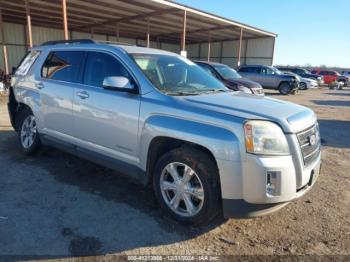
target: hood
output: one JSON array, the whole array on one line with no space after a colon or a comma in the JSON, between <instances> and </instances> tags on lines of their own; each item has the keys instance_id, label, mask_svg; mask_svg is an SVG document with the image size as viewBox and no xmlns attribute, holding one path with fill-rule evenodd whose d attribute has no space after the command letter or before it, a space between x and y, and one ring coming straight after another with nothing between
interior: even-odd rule
<instances>
[{"instance_id":1,"label":"hood","mask_svg":"<svg viewBox=\"0 0 350 262\"><path fill-rule=\"evenodd\" d=\"M286 133L295 133L304 130L316 123L316 116L312 110L296 104L275 99L263 97L236 92L225 93L204 95L183 97L183 99L192 105L200 108L247 119L260 119L269 120L278 123Z\"/></svg>"},{"instance_id":2,"label":"hood","mask_svg":"<svg viewBox=\"0 0 350 262\"><path fill-rule=\"evenodd\" d=\"M281 76L282 78L289 79L289 80L292 79L300 81L300 77L297 75L293 73L285 72L287 73L284 73L278 76Z\"/></svg>"},{"instance_id":3,"label":"hood","mask_svg":"<svg viewBox=\"0 0 350 262\"><path fill-rule=\"evenodd\" d=\"M226 81L231 84L234 84L241 85L245 86L249 88L262 88L260 84L251 80L244 78L239 78L235 79L227 79Z\"/></svg>"}]
</instances>

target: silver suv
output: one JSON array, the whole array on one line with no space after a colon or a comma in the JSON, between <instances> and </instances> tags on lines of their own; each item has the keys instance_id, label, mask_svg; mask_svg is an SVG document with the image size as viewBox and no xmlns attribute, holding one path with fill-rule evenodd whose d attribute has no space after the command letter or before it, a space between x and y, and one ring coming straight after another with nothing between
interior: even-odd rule
<instances>
[{"instance_id":1,"label":"silver suv","mask_svg":"<svg viewBox=\"0 0 350 262\"><path fill-rule=\"evenodd\" d=\"M259 65L245 65L240 67L238 71L244 77L257 82L263 86L264 88L268 88L277 89L281 94L286 95L294 92L298 90L300 83L300 77L296 76L285 74L280 71L276 68L271 66Z\"/></svg>"},{"instance_id":2,"label":"silver suv","mask_svg":"<svg viewBox=\"0 0 350 262\"><path fill-rule=\"evenodd\" d=\"M88 40L63 43L52 42L31 49L18 68L12 80L8 107L12 125L18 133L19 143L24 154L31 154L37 151L42 144L58 147L79 156L123 172L138 179L146 185L152 185L161 206L169 215L184 223L205 223L222 212L225 217L251 217L272 212L305 194L314 184L319 173L321 160L319 131L316 116L310 109L290 103L229 90L224 85L191 61L174 53L141 47L96 43Z\"/></svg>"}]
</instances>

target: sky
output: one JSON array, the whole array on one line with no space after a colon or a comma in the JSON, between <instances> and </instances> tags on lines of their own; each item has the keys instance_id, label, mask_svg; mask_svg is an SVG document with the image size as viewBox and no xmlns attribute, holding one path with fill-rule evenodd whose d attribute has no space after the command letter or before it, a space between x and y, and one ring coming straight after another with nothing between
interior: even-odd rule
<instances>
[{"instance_id":1,"label":"sky","mask_svg":"<svg viewBox=\"0 0 350 262\"><path fill-rule=\"evenodd\" d=\"M293 65L305 65L310 64L314 66L318 66L323 65L345 67L350 68L350 0L334 0L330 1L324 0L175 0L177 2L228 18L233 20L257 27L278 34L276 41L274 64Z\"/></svg>"}]
</instances>

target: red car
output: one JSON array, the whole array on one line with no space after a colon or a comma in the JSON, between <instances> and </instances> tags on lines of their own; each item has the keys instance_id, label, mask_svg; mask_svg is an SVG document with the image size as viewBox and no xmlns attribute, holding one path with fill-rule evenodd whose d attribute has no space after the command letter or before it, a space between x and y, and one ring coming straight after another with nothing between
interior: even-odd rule
<instances>
[{"instance_id":1,"label":"red car","mask_svg":"<svg viewBox=\"0 0 350 262\"><path fill-rule=\"evenodd\" d=\"M337 80L340 75L337 71L329 70L323 70L317 69L319 70L313 70L312 73L315 74L323 76L325 85L326 84L329 84L334 81L338 81Z\"/></svg>"}]
</instances>

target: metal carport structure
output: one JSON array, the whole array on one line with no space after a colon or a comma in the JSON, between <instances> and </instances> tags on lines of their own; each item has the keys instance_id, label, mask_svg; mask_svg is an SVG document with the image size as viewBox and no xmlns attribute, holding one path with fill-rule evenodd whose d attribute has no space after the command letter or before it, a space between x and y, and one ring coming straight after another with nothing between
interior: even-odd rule
<instances>
[{"instance_id":1,"label":"metal carport structure","mask_svg":"<svg viewBox=\"0 0 350 262\"><path fill-rule=\"evenodd\" d=\"M180 4L164 0L16 0L12 1L0 0L0 38L2 46L0 54L0 67L10 71L11 66L15 66L24 54L27 48L50 40L88 38L116 42L124 42L162 49L182 53L192 59L201 59L217 61L234 66L251 63L272 64L276 34Z\"/></svg>"}]
</instances>

